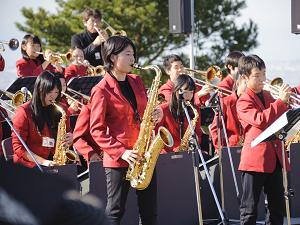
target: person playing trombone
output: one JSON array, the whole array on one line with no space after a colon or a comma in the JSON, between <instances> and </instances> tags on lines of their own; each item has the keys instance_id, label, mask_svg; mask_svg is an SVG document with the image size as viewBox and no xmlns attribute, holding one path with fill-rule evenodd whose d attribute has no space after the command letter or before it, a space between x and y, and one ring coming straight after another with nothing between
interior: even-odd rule
<instances>
[{"instance_id":1,"label":"person playing trombone","mask_svg":"<svg viewBox=\"0 0 300 225\"><path fill-rule=\"evenodd\" d=\"M224 65L226 69L228 74L227 75L223 80L219 82L217 86L225 90L230 90L227 92L225 93L230 95L232 93L229 91L233 91L234 89L235 84L238 77L238 62L241 57L245 55L241 52L237 51L231 51L227 56L225 60L225 65ZM224 95L219 95L222 96Z\"/></svg>"},{"instance_id":2,"label":"person playing trombone","mask_svg":"<svg viewBox=\"0 0 300 225\"><path fill-rule=\"evenodd\" d=\"M101 25L101 20L102 16L100 10L87 8L83 11L82 15L83 23L86 28L86 31L82 33L73 35L71 39L71 48L78 48L82 49L84 54L84 58L93 66L103 65L103 62L101 54L101 47L102 43L108 39L108 35L105 30L98 29Z\"/></svg>"},{"instance_id":3,"label":"person playing trombone","mask_svg":"<svg viewBox=\"0 0 300 225\"><path fill-rule=\"evenodd\" d=\"M167 82L160 87L159 92L159 96L165 100L165 101L169 102L174 84L174 82L181 73L182 75L185 71L182 59L177 55L173 54L165 57L163 63L164 69L166 73L170 78ZM204 105L205 101L209 99L209 93L212 91L208 84L201 87L198 85L196 88L195 94L194 99L195 97L195 105L197 106Z\"/></svg>"},{"instance_id":4,"label":"person playing trombone","mask_svg":"<svg viewBox=\"0 0 300 225\"><path fill-rule=\"evenodd\" d=\"M53 54L51 50L46 50L44 54L41 54L42 49L41 44L39 37L32 34L26 34L23 38L21 45L21 50L22 58L18 60L17 60L16 64L17 74L18 77L35 76L36 76L40 75L43 71L47 70L53 72L63 72L63 68L58 64L55 64L56 68L51 64L51 59L53 56Z\"/></svg>"}]
</instances>

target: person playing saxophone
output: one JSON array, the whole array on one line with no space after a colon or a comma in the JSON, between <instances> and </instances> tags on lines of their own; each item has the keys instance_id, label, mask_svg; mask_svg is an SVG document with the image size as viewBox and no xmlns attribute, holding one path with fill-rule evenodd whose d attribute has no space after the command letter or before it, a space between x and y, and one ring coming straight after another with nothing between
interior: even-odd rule
<instances>
[{"instance_id":1,"label":"person playing saxophone","mask_svg":"<svg viewBox=\"0 0 300 225\"><path fill-rule=\"evenodd\" d=\"M169 102L161 104L160 106L163 112L164 117L157 125L157 127L162 126L166 127L170 132L173 138L174 142L173 147L166 147L162 153L171 152L175 152L179 151L188 150L188 140L190 137L184 134L189 130L188 122L184 112L180 105L181 104L179 100L181 95L183 97L183 101L188 102L192 105L194 105L194 95L196 88L195 83L189 75L181 74L177 78L174 82L174 87ZM202 137L201 126L200 109L193 111L192 107L188 105L188 110L191 120L195 119L194 128L197 135L198 141L200 145ZM196 114L197 111L198 117L199 118L195 118Z\"/></svg>"},{"instance_id":2,"label":"person playing saxophone","mask_svg":"<svg viewBox=\"0 0 300 225\"><path fill-rule=\"evenodd\" d=\"M136 150L132 150L134 146L140 131L140 126L147 103L147 96L145 88L140 77L134 74L129 73L133 68L136 57L136 52L134 44L129 38L122 36L112 36L104 43L102 54L106 72L103 78L92 90L90 102L90 129L91 135L95 142L103 151L103 166L105 169L107 189L107 201L106 212L110 220L112 225L119 225L122 217L125 211L126 200L130 185L129 181L125 179L129 164L133 165L139 158L138 154ZM155 173L150 184L144 191L136 190L138 198L139 212L142 224L156 224L157 218L156 191L157 190ZM158 109L153 111L153 120L160 120L162 117L162 111Z\"/></svg>"},{"instance_id":3,"label":"person playing saxophone","mask_svg":"<svg viewBox=\"0 0 300 225\"><path fill-rule=\"evenodd\" d=\"M52 103L54 102L59 102L61 90L61 84L59 78L49 71L44 71L36 80L32 99L29 101L18 107L14 116L12 119L15 129L33 153L38 163L44 166L52 166L56 164L53 161L53 156L55 153L55 146L57 135L58 125L62 115L61 114ZM14 162L32 168L36 166L32 158L14 132L12 132L12 142L14 154L13 156ZM66 133L62 144L68 146L72 145L73 140L73 136L70 132L69 118L67 114L66 125Z\"/></svg>"}]
</instances>

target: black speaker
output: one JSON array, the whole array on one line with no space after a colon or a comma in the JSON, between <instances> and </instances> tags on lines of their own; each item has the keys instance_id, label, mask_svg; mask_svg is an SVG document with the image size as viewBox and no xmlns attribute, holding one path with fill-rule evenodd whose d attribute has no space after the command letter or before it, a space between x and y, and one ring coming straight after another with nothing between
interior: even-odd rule
<instances>
[{"instance_id":1,"label":"black speaker","mask_svg":"<svg viewBox=\"0 0 300 225\"><path fill-rule=\"evenodd\" d=\"M296 34L300 34L300 0L291 0L291 27L292 33Z\"/></svg>"},{"instance_id":2,"label":"black speaker","mask_svg":"<svg viewBox=\"0 0 300 225\"><path fill-rule=\"evenodd\" d=\"M191 1L189 0L170 0L168 1L169 5L169 32L172 33L191 33L192 29L191 20Z\"/></svg>"}]
</instances>

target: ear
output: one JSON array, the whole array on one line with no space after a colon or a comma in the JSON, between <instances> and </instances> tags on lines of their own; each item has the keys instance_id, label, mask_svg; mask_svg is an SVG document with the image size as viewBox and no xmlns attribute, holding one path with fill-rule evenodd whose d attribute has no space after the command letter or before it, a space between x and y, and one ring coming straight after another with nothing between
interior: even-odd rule
<instances>
[{"instance_id":1,"label":"ear","mask_svg":"<svg viewBox=\"0 0 300 225\"><path fill-rule=\"evenodd\" d=\"M117 57L118 56L113 54L110 56L110 60L113 62L115 62L115 61Z\"/></svg>"},{"instance_id":2,"label":"ear","mask_svg":"<svg viewBox=\"0 0 300 225\"><path fill-rule=\"evenodd\" d=\"M22 50L26 51L26 44L22 44L21 46Z\"/></svg>"}]
</instances>

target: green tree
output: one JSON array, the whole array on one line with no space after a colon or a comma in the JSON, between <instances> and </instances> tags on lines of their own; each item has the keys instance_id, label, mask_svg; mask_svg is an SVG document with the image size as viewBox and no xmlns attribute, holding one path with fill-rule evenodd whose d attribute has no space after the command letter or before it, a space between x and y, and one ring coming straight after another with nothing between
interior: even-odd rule
<instances>
[{"instance_id":1,"label":"green tree","mask_svg":"<svg viewBox=\"0 0 300 225\"><path fill-rule=\"evenodd\" d=\"M152 63L163 55L167 55L172 50L177 50L184 53L183 47L187 45L189 41L188 35L179 34L175 35L169 34L168 7L168 0L163 0L159 1L155 0L115 0L111 1L93 0L56 0L58 8L56 13L51 13L43 8L39 8L35 13L32 8L22 8L21 12L25 18L25 24L15 23L19 30L38 35L46 47L58 52L66 52L70 47L71 36L84 30L81 18L81 13L86 7L102 9L103 18L117 30L123 29L127 32L127 36L133 40L137 46L139 59L146 65ZM196 60L197 67L202 69L212 64L222 65L222 61L227 53L233 50L248 51L257 46L257 27L250 19L249 24L244 24L238 28L235 21L240 15L239 11L246 7L245 0L197 0L195 3L195 46L197 55ZM147 83L153 76L144 76L144 79ZM187 55L183 57L187 60Z\"/></svg>"}]
</instances>

